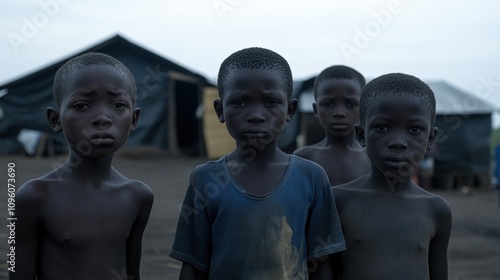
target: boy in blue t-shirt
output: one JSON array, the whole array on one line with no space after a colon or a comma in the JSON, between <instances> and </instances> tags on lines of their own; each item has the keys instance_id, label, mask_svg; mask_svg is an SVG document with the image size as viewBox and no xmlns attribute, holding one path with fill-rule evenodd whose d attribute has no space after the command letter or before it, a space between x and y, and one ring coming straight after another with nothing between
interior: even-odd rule
<instances>
[{"instance_id":1,"label":"boy in blue t-shirt","mask_svg":"<svg viewBox=\"0 0 500 280\"><path fill-rule=\"evenodd\" d=\"M275 52L260 48L247 48L232 54L221 65L218 78L220 100L214 100L214 107L221 122L226 124L227 129L238 145L234 151L218 160L209 162L195 168L190 177L190 183L181 211L175 239L170 256L183 262L179 279L332 279L332 273L327 256L345 249L344 240L329 181L325 171L317 164L283 152L277 148L277 141L285 126L292 118L297 108L297 100L291 98L292 86L292 76L290 68L285 59Z\"/></svg>"}]
</instances>

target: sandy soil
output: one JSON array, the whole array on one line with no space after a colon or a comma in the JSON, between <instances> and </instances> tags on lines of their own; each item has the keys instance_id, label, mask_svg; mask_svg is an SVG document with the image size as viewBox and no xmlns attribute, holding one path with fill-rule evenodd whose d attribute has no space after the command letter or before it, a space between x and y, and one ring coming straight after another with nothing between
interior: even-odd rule
<instances>
[{"instance_id":1,"label":"sandy soil","mask_svg":"<svg viewBox=\"0 0 500 280\"><path fill-rule=\"evenodd\" d=\"M154 156L137 153L132 157L117 156L114 164L117 169L127 177L141 180L149 185L155 191L155 201L150 219L143 240L142 279L150 280L165 279L177 279L179 270L180 264L167 256L173 237L181 203L187 186L188 177L193 167L207 160L198 158L169 158L157 152ZM436 192L447 200L452 208L454 217L452 234L449 249L449 272L450 280L500 280L500 210L498 194L491 189L483 189L467 194L457 191L442 191ZM7 210L7 163L12 162L16 163L16 173L18 186L30 179L44 174L65 160L64 157L52 159L35 159L20 157L0 157L0 174L2 190L0 190L0 216L1 224L6 224ZM0 226L0 279L7 279L7 230L6 226ZM115 271L110 273L110 280L120 280Z\"/></svg>"}]
</instances>

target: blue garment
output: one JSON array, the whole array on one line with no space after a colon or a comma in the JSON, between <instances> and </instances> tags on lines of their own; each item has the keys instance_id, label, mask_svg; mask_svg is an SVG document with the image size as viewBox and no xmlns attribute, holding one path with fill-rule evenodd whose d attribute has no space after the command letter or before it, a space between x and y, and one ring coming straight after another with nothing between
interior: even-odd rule
<instances>
[{"instance_id":1,"label":"blue garment","mask_svg":"<svg viewBox=\"0 0 500 280\"><path fill-rule=\"evenodd\" d=\"M494 172L493 172L496 179L496 189L497 187L500 191L500 145L496 145L495 148L495 161Z\"/></svg>"},{"instance_id":2,"label":"blue garment","mask_svg":"<svg viewBox=\"0 0 500 280\"><path fill-rule=\"evenodd\" d=\"M308 279L307 266L307 258L318 258L346 249L340 223L329 181L325 171L318 165L310 161L291 155L289 164L283 178L273 190L264 196L253 195L241 187L230 174L238 171L229 169L226 158L208 162L195 168L190 177L190 183L182 206L174 243L170 255L174 259L187 263L202 271L209 272L209 279L223 280L228 279Z\"/></svg>"}]
</instances>

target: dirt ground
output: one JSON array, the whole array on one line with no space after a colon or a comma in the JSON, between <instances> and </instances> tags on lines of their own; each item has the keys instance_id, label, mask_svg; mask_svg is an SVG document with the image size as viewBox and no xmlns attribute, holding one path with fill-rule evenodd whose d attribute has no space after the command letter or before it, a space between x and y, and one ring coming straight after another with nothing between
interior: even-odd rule
<instances>
[{"instance_id":1,"label":"dirt ground","mask_svg":"<svg viewBox=\"0 0 500 280\"><path fill-rule=\"evenodd\" d=\"M175 230L179 210L187 185L188 177L192 169L197 165L203 163L207 159L193 158L170 158L160 154L144 156L138 153L133 157L117 156L114 162L114 166L127 177L141 180L149 185L155 193L155 200L150 219L143 238L142 279L150 280L165 279L178 279L180 264L167 256ZM442 191L436 192L447 200L452 208L454 219L451 239L449 249L449 280L500 280L500 210L498 194L491 189L482 189L467 194L457 191ZM44 174L65 160L64 157L48 159L34 159L17 156L15 157L0 157L0 170L1 186L5 189L0 191L0 218L3 224L7 224L7 164L13 161L16 165L16 177L18 186L30 179ZM7 279L7 229L5 225L0 227L0 279ZM117 273L110 272L110 280L121 280Z\"/></svg>"}]
</instances>

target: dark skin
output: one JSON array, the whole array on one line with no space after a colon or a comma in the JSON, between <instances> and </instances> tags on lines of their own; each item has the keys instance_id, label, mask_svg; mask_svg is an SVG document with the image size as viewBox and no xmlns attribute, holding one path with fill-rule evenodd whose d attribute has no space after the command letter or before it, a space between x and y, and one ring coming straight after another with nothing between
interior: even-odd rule
<instances>
[{"instance_id":1,"label":"dark skin","mask_svg":"<svg viewBox=\"0 0 500 280\"><path fill-rule=\"evenodd\" d=\"M355 126L359 121L359 102L361 87L357 81L353 79L326 79L318 83L316 101L313 105L314 112L325 132L326 136L322 141L313 145L307 146L298 149L293 153L299 156L308 159L317 163L323 167L327 173L332 186L346 183L366 174L370 171L370 162L365 150L356 139Z\"/></svg>"},{"instance_id":2,"label":"dark skin","mask_svg":"<svg viewBox=\"0 0 500 280\"><path fill-rule=\"evenodd\" d=\"M142 236L149 217L153 201L153 193L147 185L139 181L127 179L112 167L113 154L126 143L129 134L136 126L139 115L139 108L135 109L122 74L110 66L97 66L93 65L83 69L76 73L58 109L49 108L47 112L49 123L55 131L62 131L69 145L69 160L58 168L44 176L27 182L17 191L16 265L19 269L10 274L10 279L17 280L37 279L41 280L94 279L110 280L118 274L129 279L139 279Z\"/></svg>"},{"instance_id":3,"label":"dark skin","mask_svg":"<svg viewBox=\"0 0 500 280\"><path fill-rule=\"evenodd\" d=\"M272 191L283 177L289 164L289 156L277 148L277 141L284 128L285 123L291 120L297 109L297 100L288 98L284 88L282 79L279 74L271 70L238 69L233 71L229 85L224 90L224 95L221 100L214 100L214 107L221 123L225 123L229 133L236 141L236 149L227 156L228 165L236 171L231 174L240 185L249 192L256 195L264 195ZM183 263L179 279L208 279L208 273L200 271L188 263ZM331 279L332 275L328 260L317 260L317 270L309 273L310 279Z\"/></svg>"},{"instance_id":4,"label":"dark skin","mask_svg":"<svg viewBox=\"0 0 500 280\"><path fill-rule=\"evenodd\" d=\"M431 126L431 115L418 98L410 96L400 96L390 95L374 102L367 111L365 123L357 127L357 134L361 142L365 145L372 164L371 173L344 185L333 187L335 199L345 238L347 250L332 257L332 265L338 274L333 279L361 280L366 279L421 279L444 280L448 278L447 267L447 248L450 235L452 218L450 208L446 201L440 197L430 193L411 182L413 170L435 140L437 128Z\"/></svg>"}]
</instances>

